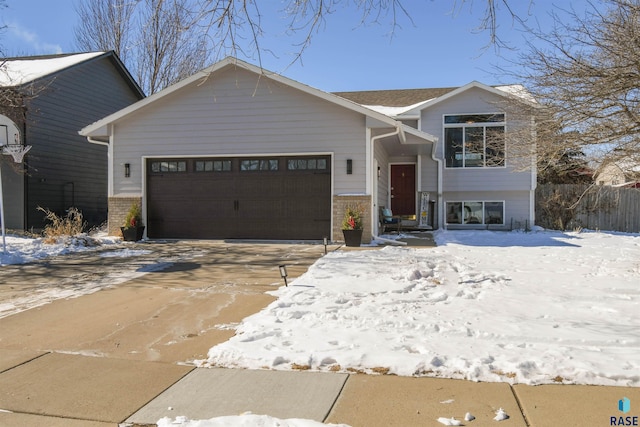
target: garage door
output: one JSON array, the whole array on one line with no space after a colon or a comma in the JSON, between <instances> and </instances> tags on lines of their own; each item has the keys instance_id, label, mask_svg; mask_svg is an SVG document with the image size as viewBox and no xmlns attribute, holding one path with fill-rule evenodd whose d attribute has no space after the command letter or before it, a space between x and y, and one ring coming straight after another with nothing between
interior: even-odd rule
<instances>
[{"instance_id":1,"label":"garage door","mask_svg":"<svg viewBox=\"0 0 640 427\"><path fill-rule=\"evenodd\" d=\"M331 205L331 168L330 156L276 156L270 157L207 158L185 159L148 159L147 164L147 235L152 238L203 238L284 239L320 239L330 235Z\"/></svg>"}]
</instances>

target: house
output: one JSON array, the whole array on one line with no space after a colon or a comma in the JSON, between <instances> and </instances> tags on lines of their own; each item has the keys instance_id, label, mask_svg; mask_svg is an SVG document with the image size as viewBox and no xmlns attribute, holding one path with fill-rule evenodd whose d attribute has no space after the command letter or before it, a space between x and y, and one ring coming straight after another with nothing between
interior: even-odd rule
<instances>
[{"instance_id":1,"label":"house","mask_svg":"<svg viewBox=\"0 0 640 427\"><path fill-rule=\"evenodd\" d=\"M342 239L340 228L346 206L357 204L364 210L364 242L378 233L379 207L387 206L418 228L477 228L510 229L516 224L532 226L534 219L535 161L530 155L531 168L521 169L510 164L505 128L524 125L511 123L508 111L498 109L503 100L533 103L512 87L496 88L476 82L457 88L435 90L328 93L233 58L228 58L168 88L85 127L80 133L94 143L109 145L109 233L118 234L128 207L141 201L149 238ZM533 127L531 119L524 126Z\"/></svg>"},{"instance_id":2,"label":"house","mask_svg":"<svg viewBox=\"0 0 640 427\"><path fill-rule=\"evenodd\" d=\"M115 53L111 51L0 59L0 90L5 95L0 107L0 114L13 123L20 131L20 141L11 141L32 147L25 158L22 171L16 170L10 157L1 155L7 229L40 229L45 225L44 214L36 209L40 206L62 215L71 207L79 208L90 226L102 224L107 218L107 147L88 143L77 131L95 121L143 98L144 94Z\"/></svg>"},{"instance_id":3,"label":"house","mask_svg":"<svg viewBox=\"0 0 640 427\"><path fill-rule=\"evenodd\" d=\"M617 187L640 188L640 165L632 160L629 159L625 160L608 162L601 167L594 180L597 185L603 185Z\"/></svg>"}]
</instances>

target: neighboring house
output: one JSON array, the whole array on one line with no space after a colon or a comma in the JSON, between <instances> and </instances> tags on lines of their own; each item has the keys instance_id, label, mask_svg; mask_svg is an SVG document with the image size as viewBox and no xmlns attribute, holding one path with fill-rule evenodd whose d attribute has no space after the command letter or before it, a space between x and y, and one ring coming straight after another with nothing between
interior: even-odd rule
<instances>
[{"instance_id":1,"label":"neighboring house","mask_svg":"<svg viewBox=\"0 0 640 427\"><path fill-rule=\"evenodd\" d=\"M532 103L513 94L512 88L499 89L474 82L460 88L408 91L363 92L330 94L233 58L227 58L187 79L92 124L79 132L93 142L109 145L109 232L116 235L130 204L141 201L149 238L323 239L342 240L340 229L345 206L359 203L364 212L364 241L379 233L379 208L386 205L419 227L510 229L515 224L532 226L534 221L535 161L528 159L533 167L523 171L511 165L504 129L512 125L508 113L498 107L506 99Z\"/></svg>"},{"instance_id":2,"label":"neighboring house","mask_svg":"<svg viewBox=\"0 0 640 427\"><path fill-rule=\"evenodd\" d=\"M63 216L70 207L78 207L90 226L102 223L107 219L107 147L87 144L86 139L78 134L78 130L106 115L113 113L143 98L145 95L113 51L0 59L0 89L5 93L12 93L13 106L4 101L0 107L0 113L11 119L21 131L22 144L32 146L24 161L24 173L17 172L10 166L11 158L1 155L7 228L20 229L41 229L45 224L43 212L36 210L40 206Z\"/></svg>"},{"instance_id":3,"label":"neighboring house","mask_svg":"<svg viewBox=\"0 0 640 427\"><path fill-rule=\"evenodd\" d=\"M602 167L594 179L596 184L617 187L621 187L640 188L640 165L632 161L624 161L610 162Z\"/></svg>"}]
</instances>

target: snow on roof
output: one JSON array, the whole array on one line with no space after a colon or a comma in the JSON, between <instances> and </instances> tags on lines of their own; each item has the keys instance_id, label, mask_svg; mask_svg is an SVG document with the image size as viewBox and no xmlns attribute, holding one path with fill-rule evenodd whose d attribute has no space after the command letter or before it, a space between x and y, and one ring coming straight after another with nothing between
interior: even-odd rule
<instances>
[{"instance_id":1,"label":"snow on roof","mask_svg":"<svg viewBox=\"0 0 640 427\"><path fill-rule=\"evenodd\" d=\"M495 86L495 89L497 89L507 93L523 99L530 102L535 103L537 102L528 90L522 85L516 84L511 85Z\"/></svg>"},{"instance_id":2,"label":"snow on roof","mask_svg":"<svg viewBox=\"0 0 640 427\"><path fill-rule=\"evenodd\" d=\"M40 57L30 57L11 59L13 58L0 59L0 86L17 86L31 82L37 79L54 73L93 58L104 54L104 52L92 52L86 53Z\"/></svg>"},{"instance_id":3,"label":"snow on roof","mask_svg":"<svg viewBox=\"0 0 640 427\"><path fill-rule=\"evenodd\" d=\"M365 107L386 115L392 117L396 117L405 113L431 100L429 98L428 100L424 100L417 103L411 105L398 107L379 105L362 105Z\"/></svg>"}]
</instances>

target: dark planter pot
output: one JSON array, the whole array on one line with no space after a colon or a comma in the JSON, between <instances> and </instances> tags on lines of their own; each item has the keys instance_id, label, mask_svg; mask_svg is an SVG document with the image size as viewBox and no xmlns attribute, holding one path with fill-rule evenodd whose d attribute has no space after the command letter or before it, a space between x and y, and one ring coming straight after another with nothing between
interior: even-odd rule
<instances>
[{"instance_id":1,"label":"dark planter pot","mask_svg":"<svg viewBox=\"0 0 640 427\"><path fill-rule=\"evenodd\" d=\"M358 247L361 245L362 235L363 229L356 229L354 230L342 230L346 246L351 247Z\"/></svg>"},{"instance_id":2,"label":"dark planter pot","mask_svg":"<svg viewBox=\"0 0 640 427\"><path fill-rule=\"evenodd\" d=\"M143 234L145 229L144 225L140 227L131 227L127 228L121 227L121 231L123 236L123 241L137 241L142 240Z\"/></svg>"}]
</instances>

